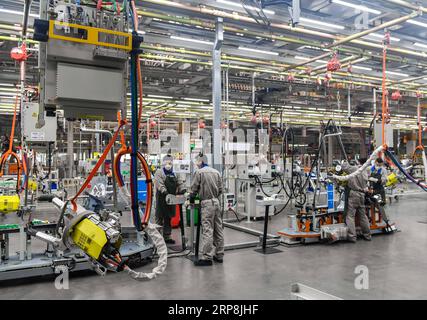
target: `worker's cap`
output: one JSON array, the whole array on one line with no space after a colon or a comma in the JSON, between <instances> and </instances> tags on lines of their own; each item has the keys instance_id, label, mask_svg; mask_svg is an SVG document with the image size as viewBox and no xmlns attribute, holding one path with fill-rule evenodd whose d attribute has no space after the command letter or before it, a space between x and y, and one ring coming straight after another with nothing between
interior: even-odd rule
<instances>
[{"instance_id":1,"label":"worker's cap","mask_svg":"<svg viewBox=\"0 0 427 320\"><path fill-rule=\"evenodd\" d=\"M201 162L205 164L209 163L208 162L208 159L206 155L199 154L196 158L196 162Z\"/></svg>"},{"instance_id":2,"label":"worker's cap","mask_svg":"<svg viewBox=\"0 0 427 320\"><path fill-rule=\"evenodd\" d=\"M162 159L163 163L169 162L173 162L174 159L173 158L171 155L166 155L163 159L163 161Z\"/></svg>"},{"instance_id":3,"label":"worker's cap","mask_svg":"<svg viewBox=\"0 0 427 320\"><path fill-rule=\"evenodd\" d=\"M379 164L383 164L384 162L385 161L381 158L378 158L374 161Z\"/></svg>"},{"instance_id":4,"label":"worker's cap","mask_svg":"<svg viewBox=\"0 0 427 320\"><path fill-rule=\"evenodd\" d=\"M343 161L341 165L341 170L345 172L350 168L350 166L349 162L345 161Z\"/></svg>"}]
</instances>

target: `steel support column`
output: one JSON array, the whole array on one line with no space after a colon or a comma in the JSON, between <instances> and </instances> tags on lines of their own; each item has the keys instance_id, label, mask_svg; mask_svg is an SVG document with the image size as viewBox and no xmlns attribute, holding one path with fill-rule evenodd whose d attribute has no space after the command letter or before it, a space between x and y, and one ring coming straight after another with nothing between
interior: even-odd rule
<instances>
[{"instance_id":1,"label":"steel support column","mask_svg":"<svg viewBox=\"0 0 427 320\"><path fill-rule=\"evenodd\" d=\"M38 61L39 79L40 77L39 83L40 97L38 119L36 124L36 128L42 128L45 124L44 112L45 110L45 84L46 80L45 77L47 54L47 43L43 42L39 42L39 47ZM40 0L39 7L40 7L39 11L40 19L44 20L48 20L48 16L47 9L48 5L47 0Z\"/></svg>"},{"instance_id":2,"label":"steel support column","mask_svg":"<svg viewBox=\"0 0 427 320\"><path fill-rule=\"evenodd\" d=\"M73 148L74 134L73 130L74 128L73 121L67 121L67 148L67 154L68 170L68 174L69 178L73 178L74 158L74 152Z\"/></svg>"},{"instance_id":3,"label":"steel support column","mask_svg":"<svg viewBox=\"0 0 427 320\"><path fill-rule=\"evenodd\" d=\"M212 93L213 115L213 167L221 172L222 172L222 150L221 152L222 139L220 123L221 123L221 112L222 92L221 69L221 52L223 41L223 18L217 18L216 25L216 36L214 45L213 50L212 58L213 63L212 68Z\"/></svg>"}]
</instances>

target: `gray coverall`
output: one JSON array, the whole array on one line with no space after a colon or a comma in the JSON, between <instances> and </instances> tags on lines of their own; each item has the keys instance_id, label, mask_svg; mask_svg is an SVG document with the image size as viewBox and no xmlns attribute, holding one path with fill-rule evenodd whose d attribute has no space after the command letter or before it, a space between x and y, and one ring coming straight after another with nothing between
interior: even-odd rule
<instances>
[{"instance_id":1,"label":"gray coverall","mask_svg":"<svg viewBox=\"0 0 427 320\"><path fill-rule=\"evenodd\" d=\"M163 236L165 240L170 239L172 233L171 220L175 215L175 205L166 205L166 196L169 194L177 195L186 193L185 187L182 181L173 175L167 176L162 167L155 172L154 178L154 184L156 192L156 223L163 227Z\"/></svg>"},{"instance_id":2,"label":"gray coverall","mask_svg":"<svg viewBox=\"0 0 427 320\"><path fill-rule=\"evenodd\" d=\"M371 182L371 184L374 190L374 195L379 194L381 195L382 201L381 203L376 202L375 205L378 210L380 213L384 221L388 222L388 218L385 212L384 205L385 207L386 201L386 197L385 190L384 186L386 185L388 177L388 172L386 168L382 167L380 172L373 167L371 167L368 173L371 177L378 178L381 180L375 183Z\"/></svg>"},{"instance_id":3,"label":"gray coverall","mask_svg":"<svg viewBox=\"0 0 427 320\"><path fill-rule=\"evenodd\" d=\"M366 214L365 199L365 190L368 185L368 177L366 172L362 172L361 175L356 176L348 180L349 195L348 196L348 203L345 221L348 228L348 240L354 242L357 240L355 221L356 214L360 215L359 216L360 226L362 230L362 233L365 238L370 239L371 237L369 220ZM344 171L350 174L358 169L358 166L352 166L348 165L343 165L343 171Z\"/></svg>"},{"instance_id":4,"label":"gray coverall","mask_svg":"<svg viewBox=\"0 0 427 320\"><path fill-rule=\"evenodd\" d=\"M201 247L203 256L202 260L212 260L214 256L217 258L222 259L224 252L224 238L223 225L221 217L221 208L219 198L223 191L223 186L221 176L219 172L211 167L205 166L195 172L191 187L191 193L190 197L194 197L198 194L201 201L201 226L202 224Z\"/></svg>"}]
</instances>

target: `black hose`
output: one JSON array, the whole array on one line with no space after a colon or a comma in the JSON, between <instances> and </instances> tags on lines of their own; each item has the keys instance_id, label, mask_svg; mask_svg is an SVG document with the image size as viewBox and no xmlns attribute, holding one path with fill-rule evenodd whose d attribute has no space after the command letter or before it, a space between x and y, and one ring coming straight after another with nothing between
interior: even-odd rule
<instances>
[{"instance_id":1,"label":"black hose","mask_svg":"<svg viewBox=\"0 0 427 320\"><path fill-rule=\"evenodd\" d=\"M27 32L28 24L29 17L32 0L25 0L24 5L24 12L22 26L22 38L25 39L26 37Z\"/></svg>"},{"instance_id":2,"label":"black hose","mask_svg":"<svg viewBox=\"0 0 427 320\"><path fill-rule=\"evenodd\" d=\"M63 209L62 207L61 212L55 228L55 234L59 236L59 229L60 225L64 222L63 221L65 215L65 212L69 203L69 200L67 200L64 204Z\"/></svg>"}]
</instances>

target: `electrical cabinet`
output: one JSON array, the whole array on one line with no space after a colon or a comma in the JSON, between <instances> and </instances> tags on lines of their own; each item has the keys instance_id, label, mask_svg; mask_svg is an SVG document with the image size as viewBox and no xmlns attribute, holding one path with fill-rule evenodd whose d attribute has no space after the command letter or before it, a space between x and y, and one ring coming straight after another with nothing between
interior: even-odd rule
<instances>
[{"instance_id":1,"label":"electrical cabinet","mask_svg":"<svg viewBox=\"0 0 427 320\"><path fill-rule=\"evenodd\" d=\"M38 143L55 142L57 134L57 117L56 112L52 111L45 111L44 113L45 125L40 128L36 128L36 124L38 120L39 107L39 103L24 103L22 110L22 125L24 140L28 143Z\"/></svg>"}]
</instances>

